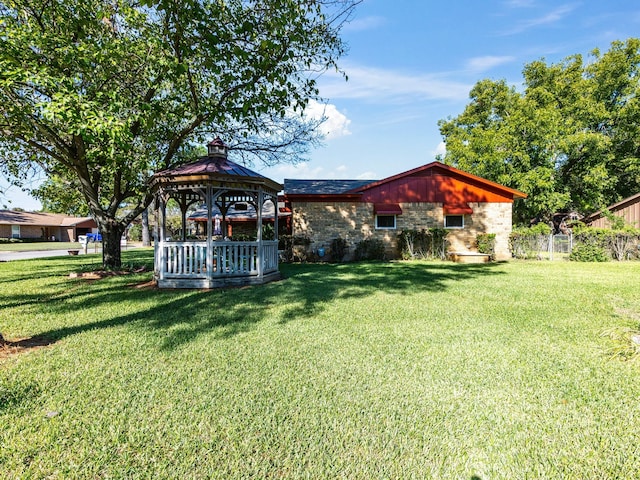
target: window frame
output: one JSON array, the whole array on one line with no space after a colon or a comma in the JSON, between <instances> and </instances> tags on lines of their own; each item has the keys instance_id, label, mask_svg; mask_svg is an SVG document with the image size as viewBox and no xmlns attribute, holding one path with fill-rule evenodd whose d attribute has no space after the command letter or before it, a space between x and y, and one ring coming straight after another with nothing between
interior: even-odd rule
<instances>
[{"instance_id":1,"label":"window frame","mask_svg":"<svg viewBox=\"0 0 640 480\"><path fill-rule=\"evenodd\" d=\"M21 237L21 232L20 225L11 225L11 238L20 239ZM16 233L17 230L17 235Z\"/></svg>"},{"instance_id":2,"label":"window frame","mask_svg":"<svg viewBox=\"0 0 640 480\"><path fill-rule=\"evenodd\" d=\"M464 219L464 214L448 214L444 216L444 228L447 229L464 229L465 224ZM451 226L447 225L447 220L452 217L460 217L461 221L461 225L455 225Z\"/></svg>"},{"instance_id":3,"label":"window frame","mask_svg":"<svg viewBox=\"0 0 640 480\"><path fill-rule=\"evenodd\" d=\"M375 229L378 230L393 230L397 229L397 215L395 214L376 214L375 217ZM378 221L379 217L392 217L393 219L393 226L379 226Z\"/></svg>"}]
</instances>

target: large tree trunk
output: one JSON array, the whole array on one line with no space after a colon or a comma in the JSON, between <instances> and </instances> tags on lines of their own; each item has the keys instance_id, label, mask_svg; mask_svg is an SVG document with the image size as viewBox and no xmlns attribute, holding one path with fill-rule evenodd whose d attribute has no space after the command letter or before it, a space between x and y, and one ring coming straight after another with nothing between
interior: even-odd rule
<instances>
[{"instance_id":1,"label":"large tree trunk","mask_svg":"<svg viewBox=\"0 0 640 480\"><path fill-rule=\"evenodd\" d=\"M124 229L120 224L113 222L115 223L109 223L100 227L103 245L103 267L107 269L119 269L121 266L121 237Z\"/></svg>"},{"instance_id":2,"label":"large tree trunk","mask_svg":"<svg viewBox=\"0 0 640 480\"><path fill-rule=\"evenodd\" d=\"M142 247L149 247L150 245L149 217L148 208L142 211Z\"/></svg>"}]
</instances>

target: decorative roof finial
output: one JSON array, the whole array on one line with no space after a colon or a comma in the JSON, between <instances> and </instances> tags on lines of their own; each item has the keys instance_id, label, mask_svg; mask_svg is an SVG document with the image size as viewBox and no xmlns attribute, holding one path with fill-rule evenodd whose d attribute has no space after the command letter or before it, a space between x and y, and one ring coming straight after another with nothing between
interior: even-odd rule
<instances>
[{"instance_id":1,"label":"decorative roof finial","mask_svg":"<svg viewBox=\"0 0 640 480\"><path fill-rule=\"evenodd\" d=\"M224 143L218 135L215 139L208 143L208 156L213 157L222 157L226 159L228 155L228 146L224 144Z\"/></svg>"}]
</instances>

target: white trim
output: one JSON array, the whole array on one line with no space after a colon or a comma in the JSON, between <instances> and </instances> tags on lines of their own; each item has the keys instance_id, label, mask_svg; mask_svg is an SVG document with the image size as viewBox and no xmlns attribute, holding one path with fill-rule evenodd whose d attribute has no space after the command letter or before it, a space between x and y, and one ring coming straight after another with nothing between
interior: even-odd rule
<instances>
[{"instance_id":1,"label":"white trim","mask_svg":"<svg viewBox=\"0 0 640 480\"><path fill-rule=\"evenodd\" d=\"M449 214L444 216L444 228L447 229L464 229L464 215L462 214ZM461 217L462 221L462 225L460 226L447 226L447 218L450 217Z\"/></svg>"},{"instance_id":2,"label":"white trim","mask_svg":"<svg viewBox=\"0 0 640 480\"><path fill-rule=\"evenodd\" d=\"M381 215L376 214L375 217L375 229L378 230L393 230L397 229L397 215L393 214L394 215L388 214L379 214ZM393 217L393 226L391 227L379 227L378 224L378 218L381 217Z\"/></svg>"},{"instance_id":3,"label":"white trim","mask_svg":"<svg viewBox=\"0 0 640 480\"><path fill-rule=\"evenodd\" d=\"M15 238L17 239L21 238L21 230L20 225L11 225L11 238ZM17 228L17 237L15 233L14 233Z\"/></svg>"}]
</instances>

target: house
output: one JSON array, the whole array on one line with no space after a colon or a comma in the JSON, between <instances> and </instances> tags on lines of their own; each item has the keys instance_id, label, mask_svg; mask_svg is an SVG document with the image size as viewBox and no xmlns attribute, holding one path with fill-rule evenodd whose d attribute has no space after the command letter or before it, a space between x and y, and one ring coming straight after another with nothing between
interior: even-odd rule
<instances>
[{"instance_id":1,"label":"house","mask_svg":"<svg viewBox=\"0 0 640 480\"><path fill-rule=\"evenodd\" d=\"M633 226L635 228L640 228L640 192L608 207L607 210L615 215L623 218L626 224ZM610 222L603 214L601 210L585 218L584 222L592 227L601 228L610 228Z\"/></svg>"},{"instance_id":2,"label":"house","mask_svg":"<svg viewBox=\"0 0 640 480\"><path fill-rule=\"evenodd\" d=\"M226 229L223 233L222 228L216 233L221 236L225 236L229 238L246 237L252 238L256 236L257 214L256 208L253 204L245 202L238 202L229 206L225 216L217 205L212 205L212 216L220 222L224 216ZM207 212L206 205L200 205L202 206L188 215L187 220L193 226L191 229L192 235L198 237L206 235L207 221ZM278 216L278 223L281 234L288 232L289 222L292 213L285 211L284 202L278 202L279 211ZM263 225L270 225L272 229L274 225L274 208L273 203L269 202L263 206L262 219Z\"/></svg>"},{"instance_id":3,"label":"house","mask_svg":"<svg viewBox=\"0 0 640 480\"><path fill-rule=\"evenodd\" d=\"M0 210L0 238L33 239L65 241L77 241L79 235L84 235L97 228L96 222L91 217L73 217L57 214L34 212L28 212L8 210Z\"/></svg>"},{"instance_id":4,"label":"house","mask_svg":"<svg viewBox=\"0 0 640 480\"><path fill-rule=\"evenodd\" d=\"M284 180L284 197L286 206L292 211L292 235L310 237L312 250L328 247L337 236L346 239L352 253L359 240L377 238L383 240L388 257L397 257L397 236L404 229L423 229L438 227L448 229L449 252L470 253L475 251L476 237L479 233L496 233L495 255L498 260L511 258L508 241L512 226L512 208L515 198L525 198L526 194L438 162L434 162L381 180Z\"/></svg>"}]
</instances>

